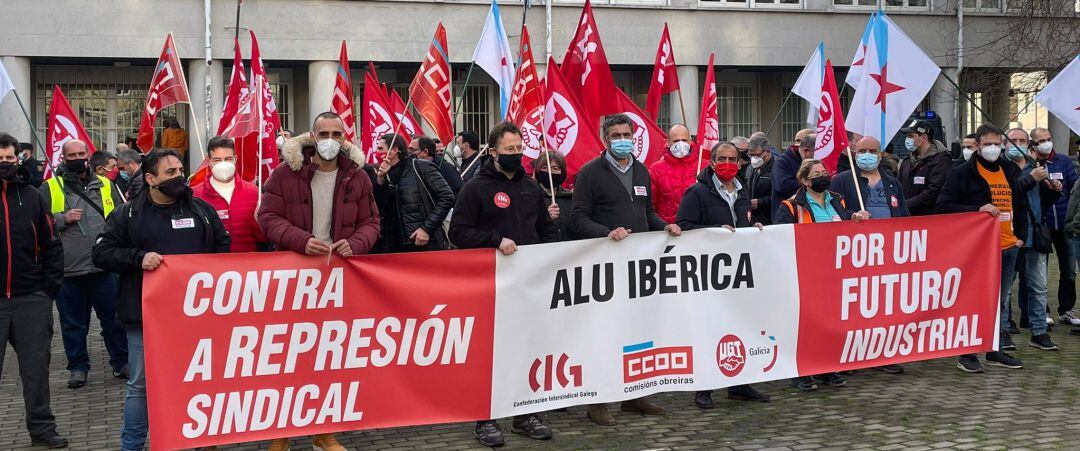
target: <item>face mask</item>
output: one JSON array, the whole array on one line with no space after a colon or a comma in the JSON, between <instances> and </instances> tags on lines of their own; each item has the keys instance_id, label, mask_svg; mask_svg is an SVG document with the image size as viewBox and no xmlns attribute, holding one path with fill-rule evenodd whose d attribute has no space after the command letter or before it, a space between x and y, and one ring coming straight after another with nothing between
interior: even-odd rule
<instances>
[{"instance_id":1,"label":"face mask","mask_svg":"<svg viewBox=\"0 0 1080 451\"><path fill-rule=\"evenodd\" d=\"M65 161L65 170L72 174L83 174L88 168L87 163L87 159L75 159Z\"/></svg>"},{"instance_id":2,"label":"face mask","mask_svg":"<svg viewBox=\"0 0 1080 451\"><path fill-rule=\"evenodd\" d=\"M737 163L724 162L720 163L713 164L713 169L719 179L725 182L731 181L737 175L739 167Z\"/></svg>"},{"instance_id":3,"label":"face mask","mask_svg":"<svg viewBox=\"0 0 1080 451\"><path fill-rule=\"evenodd\" d=\"M965 161L968 161L974 152L974 149L965 148L963 149L962 150L962 156Z\"/></svg>"},{"instance_id":4,"label":"face mask","mask_svg":"<svg viewBox=\"0 0 1080 451\"><path fill-rule=\"evenodd\" d=\"M128 172L124 171L119 171L119 176L122 180L127 181L131 179L131 176Z\"/></svg>"},{"instance_id":5,"label":"face mask","mask_svg":"<svg viewBox=\"0 0 1080 451\"><path fill-rule=\"evenodd\" d=\"M500 169L507 172L517 172L522 166L522 160L523 154L519 153L515 154L497 154L497 158L496 160Z\"/></svg>"},{"instance_id":6,"label":"face mask","mask_svg":"<svg viewBox=\"0 0 1080 451\"><path fill-rule=\"evenodd\" d=\"M212 176L217 180L221 182L228 182L235 176L236 167L234 163L229 161L222 161L215 164L211 167Z\"/></svg>"},{"instance_id":7,"label":"face mask","mask_svg":"<svg viewBox=\"0 0 1080 451\"><path fill-rule=\"evenodd\" d=\"M110 180L116 180L117 177L119 173L120 172L118 168L115 168L105 173L107 174L104 175Z\"/></svg>"},{"instance_id":8,"label":"face mask","mask_svg":"<svg viewBox=\"0 0 1080 451\"><path fill-rule=\"evenodd\" d=\"M1038 152L1045 155L1050 154L1053 150L1053 143L1049 141L1038 144L1037 149Z\"/></svg>"},{"instance_id":9,"label":"face mask","mask_svg":"<svg viewBox=\"0 0 1080 451\"><path fill-rule=\"evenodd\" d=\"M317 142L317 151L322 160L329 161L336 159L342 145L337 141L333 139L326 139Z\"/></svg>"},{"instance_id":10,"label":"face mask","mask_svg":"<svg viewBox=\"0 0 1080 451\"><path fill-rule=\"evenodd\" d=\"M691 151L691 147L689 143L684 141L679 141L674 143L670 146L669 150L674 157L679 158L684 158L689 155Z\"/></svg>"},{"instance_id":11,"label":"face mask","mask_svg":"<svg viewBox=\"0 0 1080 451\"><path fill-rule=\"evenodd\" d=\"M811 179L811 189L816 192L825 192L829 187L831 183L830 178L826 175L822 175Z\"/></svg>"},{"instance_id":12,"label":"face mask","mask_svg":"<svg viewBox=\"0 0 1080 451\"><path fill-rule=\"evenodd\" d=\"M914 151L916 148L914 139L910 137L906 137L904 142L905 148L909 151Z\"/></svg>"},{"instance_id":13,"label":"face mask","mask_svg":"<svg viewBox=\"0 0 1080 451\"><path fill-rule=\"evenodd\" d=\"M859 168L864 171L872 171L878 168L880 162L880 158L876 155L869 153L864 153L856 155L856 162Z\"/></svg>"},{"instance_id":14,"label":"face mask","mask_svg":"<svg viewBox=\"0 0 1080 451\"><path fill-rule=\"evenodd\" d=\"M633 148L633 141L629 139L618 139L611 141L610 145L613 156L619 159L627 158L631 155Z\"/></svg>"},{"instance_id":15,"label":"face mask","mask_svg":"<svg viewBox=\"0 0 1080 451\"><path fill-rule=\"evenodd\" d=\"M158 184L156 188L160 193L170 198L177 199L184 197L190 192L187 179L181 175L167 180Z\"/></svg>"},{"instance_id":16,"label":"face mask","mask_svg":"<svg viewBox=\"0 0 1080 451\"><path fill-rule=\"evenodd\" d=\"M1014 146L1010 146L1010 147L1006 153L1006 157L1014 161L1020 161L1024 159L1024 153L1018 147Z\"/></svg>"},{"instance_id":17,"label":"face mask","mask_svg":"<svg viewBox=\"0 0 1080 451\"><path fill-rule=\"evenodd\" d=\"M757 169L764 165L765 162L763 158L761 157L752 156L750 159L750 163L752 168Z\"/></svg>"},{"instance_id":18,"label":"face mask","mask_svg":"<svg viewBox=\"0 0 1080 451\"><path fill-rule=\"evenodd\" d=\"M566 179L566 173L554 174L550 174L550 180L548 171L536 171L536 177L539 183L544 187L551 190L554 183L554 187L559 187Z\"/></svg>"},{"instance_id":19,"label":"face mask","mask_svg":"<svg viewBox=\"0 0 1080 451\"><path fill-rule=\"evenodd\" d=\"M284 136L279 135L276 140L276 145L277 149L281 150L283 147L285 140Z\"/></svg>"},{"instance_id":20,"label":"face mask","mask_svg":"<svg viewBox=\"0 0 1080 451\"><path fill-rule=\"evenodd\" d=\"M1000 146L991 144L993 145L987 145L982 147L980 151L982 158L989 162L996 162L1001 154L1001 150Z\"/></svg>"},{"instance_id":21,"label":"face mask","mask_svg":"<svg viewBox=\"0 0 1080 451\"><path fill-rule=\"evenodd\" d=\"M8 162L0 163L0 179L6 181L10 181L14 180L17 173L18 167L13 163Z\"/></svg>"}]
</instances>

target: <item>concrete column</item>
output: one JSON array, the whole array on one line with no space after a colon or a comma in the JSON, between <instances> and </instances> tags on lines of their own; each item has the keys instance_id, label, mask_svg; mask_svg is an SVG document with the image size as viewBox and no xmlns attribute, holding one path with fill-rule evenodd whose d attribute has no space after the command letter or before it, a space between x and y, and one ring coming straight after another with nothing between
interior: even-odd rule
<instances>
[{"instance_id":1,"label":"concrete column","mask_svg":"<svg viewBox=\"0 0 1080 451\"><path fill-rule=\"evenodd\" d=\"M212 65L208 67L203 59L188 60L187 80L191 101L188 123L190 150L189 162L196 165L205 158L205 147L210 138L215 135L223 104L223 92L224 86L222 64L220 60L214 61ZM206 119L207 97L208 86L206 77L209 70L210 114L209 126ZM195 132L197 126L198 133Z\"/></svg>"},{"instance_id":2,"label":"concrete column","mask_svg":"<svg viewBox=\"0 0 1080 451\"><path fill-rule=\"evenodd\" d=\"M672 124L685 124L691 131L691 133L696 133L696 129L700 110L700 101L701 95L699 77L699 66L677 66L677 72L679 79L680 89L685 107L686 117L683 117L682 110L678 93L673 93L669 97Z\"/></svg>"},{"instance_id":3,"label":"concrete column","mask_svg":"<svg viewBox=\"0 0 1080 451\"><path fill-rule=\"evenodd\" d=\"M303 118L296 118L302 123L310 124L316 115L330 110L333 92L335 85L338 66L338 61L315 61L308 64L308 107L309 117Z\"/></svg>"},{"instance_id":4,"label":"concrete column","mask_svg":"<svg viewBox=\"0 0 1080 451\"><path fill-rule=\"evenodd\" d=\"M15 95L16 91L26 107L26 112L33 119L34 98L31 80L32 76L30 59L26 57L20 57L2 56L0 60L8 73L15 88L15 92L8 94L4 99L0 99L0 130L9 133L22 142L31 142L31 128L21 110ZM40 146L35 146L35 151L41 154Z\"/></svg>"},{"instance_id":5,"label":"concrete column","mask_svg":"<svg viewBox=\"0 0 1080 451\"><path fill-rule=\"evenodd\" d=\"M1052 134L1055 149L1059 152L1067 154L1072 147L1072 133L1069 127L1052 113L1048 113L1048 128Z\"/></svg>"},{"instance_id":6,"label":"concrete column","mask_svg":"<svg viewBox=\"0 0 1080 451\"><path fill-rule=\"evenodd\" d=\"M987 92L988 99L986 112L990 117L993 122L1001 127L1008 128L1010 124L1011 115L1010 110L1010 97L1009 99L1010 84L1007 79L1002 79ZM985 117L980 117L979 123L987 122Z\"/></svg>"},{"instance_id":7,"label":"concrete column","mask_svg":"<svg viewBox=\"0 0 1080 451\"><path fill-rule=\"evenodd\" d=\"M958 93L956 89L943 75L939 75L929 93L931 106L932 110L936 113L941 120L945 135L945 140L940 137L934 137L947 145L953 141L959 141L956 111ZM956 69L950 68L942 68L943 73L952 73Z\"/></svg>"}]
</instances>

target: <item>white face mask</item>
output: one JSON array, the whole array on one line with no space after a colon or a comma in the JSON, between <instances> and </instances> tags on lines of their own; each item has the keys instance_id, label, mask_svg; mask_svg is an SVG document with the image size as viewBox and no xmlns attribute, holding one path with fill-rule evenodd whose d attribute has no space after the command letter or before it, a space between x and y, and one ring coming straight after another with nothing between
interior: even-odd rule
<instances>
[{"instance_id":1,"label":"white face mask","mask_svg":"<svg viewBox=\"0 0 1080 451\"><path fill-rule=\"evenodd\" d=\"M236 167L234 163L229 161L222 161L211 166L211 171L214 178L220 182L227 182L233 179L236 171Z\"/></svg>"},{"instance_id":2,"label":"white face mask","mask_svg":"<svg viewBox=\"0 0 1080 451\"><path fill-rule=\"evenodd\" d=\"M283 147L285 140L284 136L279 135L276 139L276 145L277 149L281 150Z\"/></svg>"},{"instance_id":3,"label":"white face mask","mask_svg":"<svg viewBox=\"0 0 1080 451\"><path fill-rule=\"evenodd\" d=\"M757 169L764 165L765 161L762 157L755 156L751 156L750 161L751 167L755 169Z\"/></svg>"},{"instance_id":4,"label":"white face mask","mask_svg":"<svg viewBox=\"0 0 1080 451\"><path fill-rule=\"evenodd\" d=\"M1050 154L1053 150L1053 143L1049 141L1038 144L1037 149L1039 153L1044 154Z\"/></svg>"},{"instance_id":5,"label":"white face mask","mask_svg":"<svg viewBox=\"0 0 1080 451\"><path fill-rule=\"evenodd\" d=\"M336 159L340 150L341 144L337 141L333 139L326 139L317 142L317 151L322 160L329 161Z\"/></svg>"},{"instance_id":6,"label":"white face mask","mask_svg":"<svg viewBox=\"0 0 1080 451\"><path fill-rule=\"evenodd\" d=\"M989 162L996 162L1001 154L1001 146L991 144L984 146L980 149L980 154L983 158Z\"/></svg>"},{"instance_id":7,"label":"white face mask","mask_svg":"<svg viewBox=\"0 0 1080 451\"><path fill-rule=\"evenodd\" d=\"M689 143L684 141L677 141L670 146L669 150L674 157L679 158L684 158L689 155L691 151L691 147Z\"/></svg>"},{"instance_id":8,"label":"white face mask","mask_svg":"<svg viewBox=\"0 0 1080 451\"><path fill-rule=\"evenodd\" d=\"M965 161L968 161L974 152L974 149L965 148L963 149L962 150L962 156Z\"/></svg>"}]
</instances>

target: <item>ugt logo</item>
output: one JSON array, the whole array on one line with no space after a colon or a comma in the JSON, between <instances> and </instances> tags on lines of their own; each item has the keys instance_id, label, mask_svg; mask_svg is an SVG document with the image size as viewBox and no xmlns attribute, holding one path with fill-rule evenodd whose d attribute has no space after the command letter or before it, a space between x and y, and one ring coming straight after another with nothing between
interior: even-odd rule
<instances>
[{"instance_id":1,"label":"ugt logo","mask_svg":"<svg viewBox=\"0 0 1080 451\"><path fill-rule=\"evenodd\" d=\"M737 336L732 334L728 334L721 339L717 346L716 357L718 366L720 370L725 376L730 377L736 376L741 372L745 365L746 359L746 354L745 347L741 339Z\"/></svg>"},{"instance_id":2,"label":"ugt logo","mask_svg":"<svg viewBox=\"0 0 1080 451\"><path fill-rule=\"evenodd\" d=\"M564 388L581 386L581 378L582 370L580 365L569 365L569 357L564 353L559 356L557 362L554 355L548 355L542 358L536 358L530 367L529 381L530 387L535 392L542 391L549 391L553 389L553 381L557 381L560 387Z\"/></svg>"}]
</instances>

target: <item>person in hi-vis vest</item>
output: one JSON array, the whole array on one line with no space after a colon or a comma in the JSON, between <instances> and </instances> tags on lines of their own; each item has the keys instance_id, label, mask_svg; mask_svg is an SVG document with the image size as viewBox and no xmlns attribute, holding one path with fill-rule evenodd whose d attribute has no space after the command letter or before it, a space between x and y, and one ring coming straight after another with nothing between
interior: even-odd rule
<instances>
[{"instance_id":1,"label":"person in hi-vis vest","mask_svg":"<svg viewBox=\"0 0 1080 451\"><path fill-rule=\"evenodd\" d=\"M64 279L56 302L70 377L67 384L69 388L79 388L86 384L90 367L87 343L91 312L95 312L100 322L113 377L128 379L126 334L116 321L117 276L94 266L92 262L92 247L105 227L105 220L123 201L117 187L109 178L95 174L89 166L87 145L82 141L72 140L62 146L61 167L55 168L54 175L40 189L54 218L64 249Z\"/></svg>"}]
</instances>

